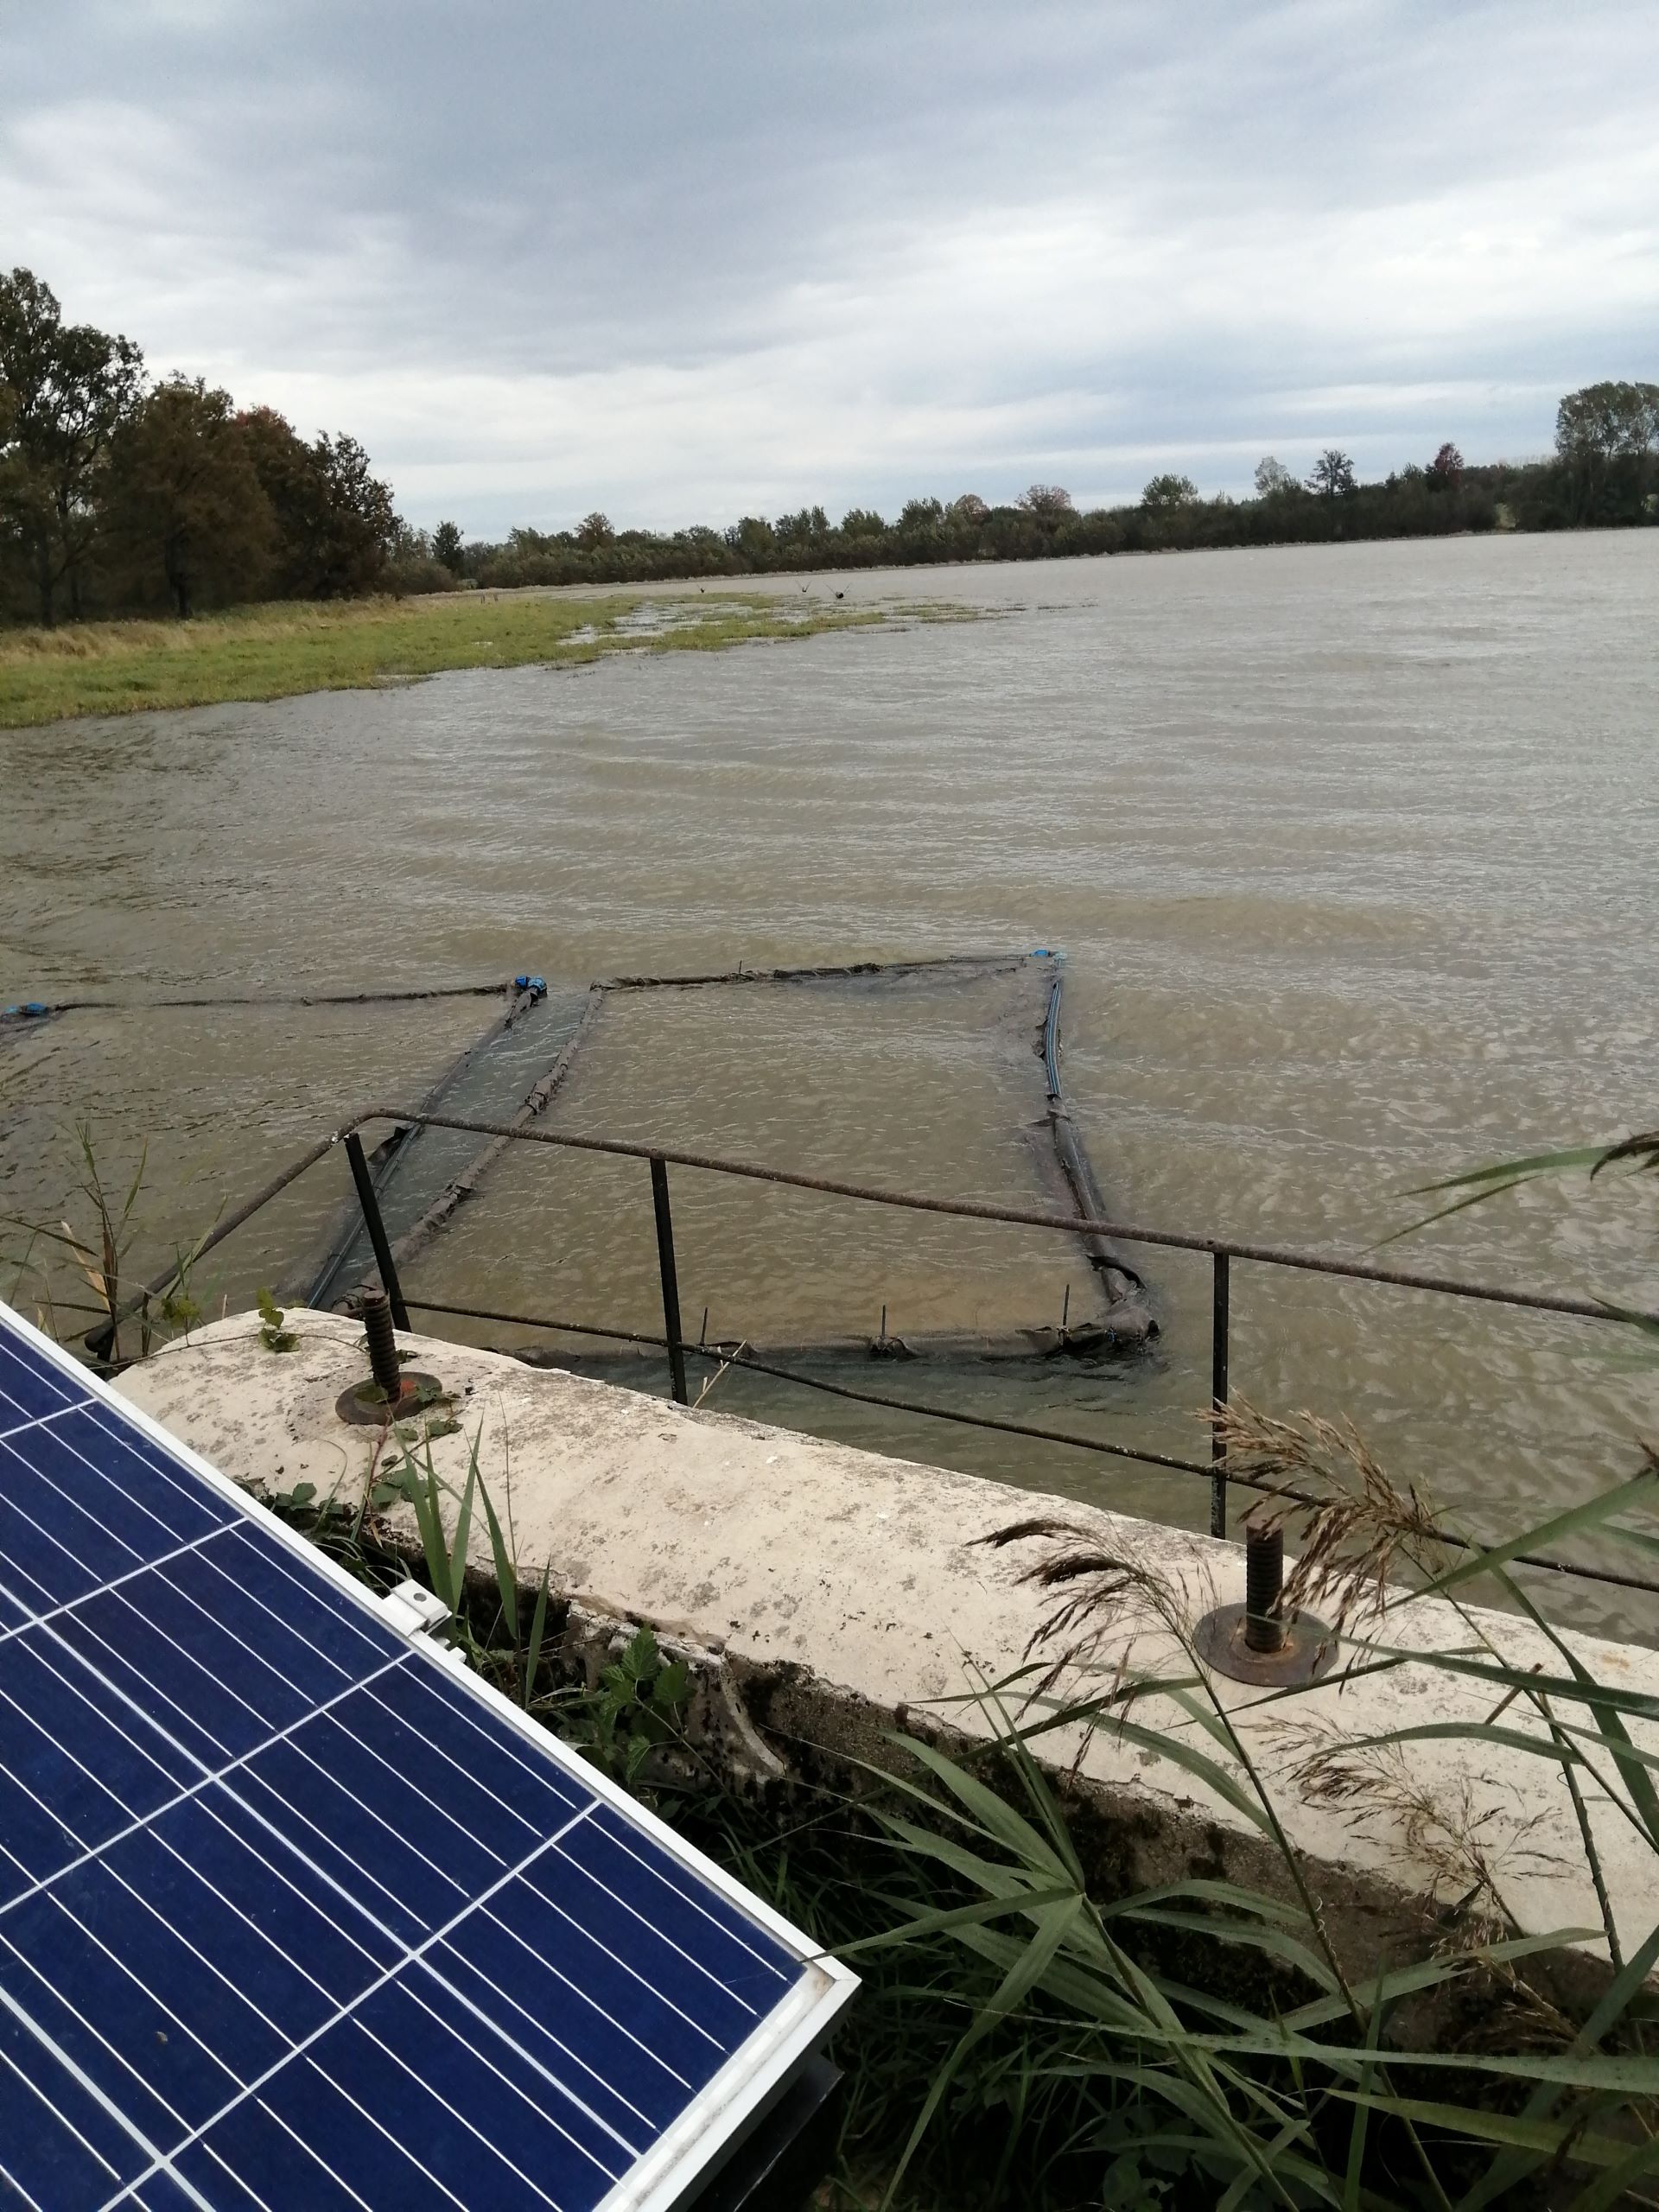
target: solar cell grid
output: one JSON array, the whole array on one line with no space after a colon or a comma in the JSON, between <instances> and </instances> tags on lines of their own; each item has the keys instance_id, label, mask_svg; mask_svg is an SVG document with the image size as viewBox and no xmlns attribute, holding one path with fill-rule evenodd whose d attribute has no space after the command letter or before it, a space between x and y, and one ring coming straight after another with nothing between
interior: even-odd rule
<instances>
[{"instance_id":1,"label":"solar cell grid","mask_svg":"<svg viewBox=\"0 0 1659 2212\"><path fill-rule=\"evenodd\" d=\"M680 2202L718 2144L822 2035L854 1983L559 1747L378 1613L365 1595L0 1308L0 2200L60 2212L124 2205L248 2208L551 2205L562 2212Z\"/></svg>"}]
</instances>

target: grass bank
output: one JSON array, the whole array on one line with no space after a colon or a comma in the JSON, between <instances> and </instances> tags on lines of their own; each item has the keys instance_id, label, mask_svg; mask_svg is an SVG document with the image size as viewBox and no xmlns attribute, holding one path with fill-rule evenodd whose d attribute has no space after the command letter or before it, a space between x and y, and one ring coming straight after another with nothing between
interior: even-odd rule
<instances>
[{"instance_id":1,"label":"grass bank","mask_svg":"<svg viewBox=\"0 0 1659 2212\"><path fill-rule=\"evenodd\" d=\"M845 607L813 598L787 603L774 594L723 593L648 600L626 591L590 599L462 594L416 600L262 604L191 620L98 622L58 628L0 631L0 728L18 728L73 717L269 699L323 690L368 688L414 680L446 670L588 662L617 652L702 651L880 624L891 618L881 608ZM906 619L938 617L945 609L906 607Z\"/></svg>"}]
</instances>

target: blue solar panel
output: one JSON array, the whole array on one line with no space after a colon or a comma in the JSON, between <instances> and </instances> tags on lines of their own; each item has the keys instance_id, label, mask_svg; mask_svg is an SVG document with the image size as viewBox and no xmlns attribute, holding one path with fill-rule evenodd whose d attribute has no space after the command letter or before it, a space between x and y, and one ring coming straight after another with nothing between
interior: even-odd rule
<instances>
[{"instance_id":1,"label":"blue solar panel","mask_svg":"<svg viewBox=\"0 0 1659 2212\"><path fill-rule=\"evenodd\" d=\"M825 2031L854 1980L421 1636L406 1634L358 1586L0 1305L0 2208L286 2212L554 2206L560 2212L676 2206Z\"/></svg>"}]
</instances>

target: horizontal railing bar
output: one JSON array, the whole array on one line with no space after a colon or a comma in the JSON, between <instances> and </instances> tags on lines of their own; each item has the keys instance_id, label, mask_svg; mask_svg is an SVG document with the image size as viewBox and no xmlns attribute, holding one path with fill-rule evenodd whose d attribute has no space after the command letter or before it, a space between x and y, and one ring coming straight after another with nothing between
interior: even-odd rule
<instances>
[{"instance_id":1,"label":"horizontal railing bar","mask_svg":"<svg viewBox=\"0 0 1659 2212\"><path fill-rule=\"evenodd\" d=\"M1605 1322L1622 1320L1624 1314L1602 1303L1504 1289L1446 1276L1382 1268L1278 1247L1155 1230L1092 1217L921 1196L641 1142L438 1115L426 1115L378 1105L360 1112L348 1128L379 1119L507 1137L563 1148L646 1160L655 1157L672 1165L906 1210L1031 1228L1076 1236L1105 1236L1140 1244L1229 1256L1297 1270L1412 1288L1527 1310L1541 1311ZM1659 1314L1640 1317L1659 1322Z\"/></svg>"},{"instance_id":2,"label":"horizontal railing bar","mask_svg":"<svg viewBox=\"0 0 1659 2212\"><path fill-rule=\"evenodd\" d=\"M734 1366L822 1393L878 1408L1060 1445L1211 1480L1213 1465L1071 1433L861 1390L760 1360L734 1346L685 1343L684 1351L713 1364ZM667 1349L667 1338L496 1309L410 1299L411 1310L627 1343L654 1350ZM1659 1583L1610 1569L1599 1569L1550 1555L1516 1554L1515 1564L1659 1596ZM1313 1508L1325 1502L1314 1494L1229 1469L1229 1481L1262 1494ZM1483 1548L1477 1541L1446 1531L1439 1540L1452 1548L1471 1553Z\"/></svg>"}]
</instances>

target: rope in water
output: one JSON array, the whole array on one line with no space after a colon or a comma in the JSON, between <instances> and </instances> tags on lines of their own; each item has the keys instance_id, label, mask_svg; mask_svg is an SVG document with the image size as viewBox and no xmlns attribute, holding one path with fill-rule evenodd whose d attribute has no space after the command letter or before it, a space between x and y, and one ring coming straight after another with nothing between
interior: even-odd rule
<instances>
[{"instance_id":1,"label":"rope in water","mask_svg":"<svg viewBox=\"0 0 1659 2212\"><path fill-rule=\"evenodd\" d=\"M173 1009L250 1007L292 1007L402 1003L499 995L515 988L512 981L499 980L488 982L404 989L159 996L143 999L75 999L49 1001L32 1001L3 1010L0 1016L41 1018L47 1015L95 1010L118 1013Z\"/></svg>"}]
</instances>

